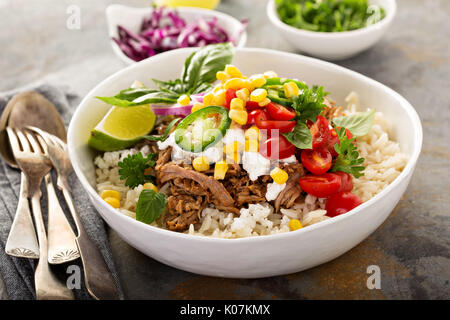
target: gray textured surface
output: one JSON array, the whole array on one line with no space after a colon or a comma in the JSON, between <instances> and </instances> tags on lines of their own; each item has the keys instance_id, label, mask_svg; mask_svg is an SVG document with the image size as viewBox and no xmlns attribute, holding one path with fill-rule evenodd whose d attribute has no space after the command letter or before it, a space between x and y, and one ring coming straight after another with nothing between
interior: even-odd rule
<instances>
[{"instance_id":1,"label":"gray textured surface","mask_svg":"<svg viewBox=\"0 0 450 320\"><path fill-rule=\"evenodd\" d=\"M304 272L286 276L255 280L235 280L205 277L183 272L161 264L141 254L122 241L114 232L110 232L110 240L127 298L144 299L187 298L250 299L254 298L325 299L450 299L450 235L449 203L450 133L450 53L447 47L450 31L450 0L398 0L399 12L390 31L376 46L356 57L338 63L384 83L400 93L414 105L423 121L424 135L423 151L411 183L402 200L388 219L376 232L358 246L336 260ZM52 0L29 1L19 0L0 0L0 57L0 92L38 80L69 86L81 96L107 76L120 69L122 65L113 54L106 36L104 9L109 1L70 1L80 5L82 12L82 30L69 30L65 27L67 2ZM273 48L292 52L292 47L274 31L265 17L265 0L224 0L218 9L240 18L250 18L248 46ZM370 265L380 265L382 274L381 290L368 290L366 268ZM133 5L145 5L148 1L126 1Z\"/></svg>"}]
</instances>

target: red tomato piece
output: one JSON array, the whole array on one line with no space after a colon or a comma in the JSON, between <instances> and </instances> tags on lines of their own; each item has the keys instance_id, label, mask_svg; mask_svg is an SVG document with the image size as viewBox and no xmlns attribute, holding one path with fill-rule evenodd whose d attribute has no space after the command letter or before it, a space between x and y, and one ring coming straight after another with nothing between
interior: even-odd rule
<instances>
[{"instance_id":1,"label":"red tomato piece","mask_svg":"<svg viewBox=\"0 0 450 320\"><path fill-rule=\"evenodd\" d=\"M232 89L228 89L226 90L225 99L225 107L228 109L230 109L230 104L232 99L237 97L236 94L236 90Z\"/></svg>"},{"instance_id":2,"label":"red tomato piece","mask_svg":"<svg viewBox=\"0 0 450 320\"><path fill-rule=\"evenodd\" d=\"M345 172L339 171L333 173L336 174L340 176L341 178L341 188L337 191L340 192L351 192L353 188L353 183L352 176L349 174Z\"/></svg>"},{"instance_id":3,"label":"red tomato piece","mask_svg":"<svg viewBox=\"0 0 450 320\"><path fill-rule=\"evenodd\" d=\"M262 143L259 150L260 154L269 159L273 160L284 159L289 157L295 154L296 147L292 144L283 136L279 134L279 136L269 138Z\"/></svg>"},{"instance_id":4,"label":"red tomato piece","mask_svg":"<svg viewBox=\"0 0 450 320\"><path fill-rule=\"evenodd\" d=\"M285 107L279 104L271 102L272 103L267 104L266 107L267 112L268 112L271 119L276 120L288 121L292 119L296 116L296 112L290 108Z\"/></svg>"},{"instance_id":5,"label":"red tomato piece","mask_svg":"<svg viewBox=\"0 0 450 320\"><path fill-rule=\"evenodd\" d=\"M254 101L250 101L250 100L246 102L245 106L247 110L247 111L260 110L263 108L261 107L260 107L258 103Z\"/></svg>"},{"instance_id":6,"label":"red tomato piece","mask_svg":"<svg viewBox=\"0 0 450 320\"><path fill-rule=\"evenodd\" d=\"M326 173L321 175L312 175L310 174L300 178L299 183L302 190L311 195L321 198L326 198L338 192L340 188L341 184L341 176L331 173Z\"/></svg>"},{"instance_id":7,"label":"red tomato piece","mask_svg":"<svg viewBox=\"0 0 450 320\"><path fill-rule=\"evenodd\" d=\"M269 120L262 120L261 118L257 118L256 121L256 126L260 129L264 129L269 130L278 129L280 133L286 133L292 131L296 125L296 121L289 121Z\"/></svg>"},{"instance_id":8,"label":"red tomato piece","mask_svg":"<svg viewBox=\"0 0 450 320\"><path fill-rule=\"evenodd\" d=\"M325 149L314 150L306 149L301 151L301 159L302 163L307 170L314 174L319 175L326 173L331 167L332 161L332 157L329 151Z\"/></svg>"},{"instance_id":9,"label":"red tomato piece","mask_svg":"<svg viewBox=\"0 0 450 320\"><path fill-rule=\"evenodd\" d=\"M327 213L326 215L330 217L334 217L348 212L361 204L362 204L362 200L356 195L349 192L339 192L329 197L325 205L325 210L326 208Z\"/></svg>"},{"instance_id":10,"label":"red tomato piece","mask_svg":"<svg viewBox=\"0 0 450 320\"><path fill-rule=\"evenodd\" d=\"M247 125L252 124L256 124L257 120L262 121L270 120L268 115L267 112L261 109L257 109L259 110L254 110L249 113L248 114Z\"/></svg>"},{"instance_id":11,"label":"red tomato piece","mask_svg":"<svg viewBox=\"0 0 450 320\"><path fill-rule=\"evenodd\" d=\"M325 117L321 116L317 116L317 119L315 123L311 126L310 130L312 137L312 148L315 150L320 148L321 147L326 145L330 137L330 133L329 124L328 120Z\"/></svg>"}]
</instances>

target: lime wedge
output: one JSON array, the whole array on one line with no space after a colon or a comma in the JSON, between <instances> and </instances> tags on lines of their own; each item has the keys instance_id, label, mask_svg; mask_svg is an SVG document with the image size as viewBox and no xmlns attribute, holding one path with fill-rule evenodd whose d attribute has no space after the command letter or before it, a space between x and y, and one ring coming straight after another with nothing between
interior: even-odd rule
<instances>
[{"instance_id":1,"label":"lime wedge","mask_svg":"<svg viewBox=\"0 0 450 320\"><path fill-rule=\"evenodd\" d=\"M150 132L153 128L155 123L156 117L154 113L151 109L150 105L141 105L143 106L129 107L112 107L105 116L92 131L88 143L89 146L101 151L113 151L128 148L140 140L142 136Z\"/></svg>"}]
</instances>

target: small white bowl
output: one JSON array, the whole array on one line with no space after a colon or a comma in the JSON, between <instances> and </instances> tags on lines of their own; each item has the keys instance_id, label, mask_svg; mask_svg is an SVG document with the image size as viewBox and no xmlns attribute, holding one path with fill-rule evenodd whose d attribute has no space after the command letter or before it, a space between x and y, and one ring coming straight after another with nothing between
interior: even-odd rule
<instances>
[{"instance_id":1,"label":"small white bowl","mask_svg":"<svg viewBox=\"0 0 450 320\"><path fill-rule=\"evenodd\" d=\"M140 8L114 4L108 6L106 10L107 23L109 36L110 38L118 38L118 32L117 27L120 25L138 34L144 17L148 17L154 8L148 7ZM243 27L243 24L238 20L226 14L217 11L191 7L178 7L177 10L182 18L188 23L194 22L200 18L211 18L216 17L218 25L224 29L232 37L239 34ZM127 65L133 64L137 62L125 55L116 43L111 39L111 43L114 53ZM236 47L244 47L247 39L247 34L245 29L238 38Z\"/></svg>"},{"instance_id":2,"label":"small white bowl","mask_svg":"<svg viewBox=\"0 0 450 320\"><path fill-rule=\"evenodd\" d=\"M86 145L91 131L110 109L109 105L95 98L95 96L110 96L127 87L137 79L150 86L150 78L167 80L179 77L185 60L195 49L188 48L174 50L160 54L128 67L107 78L90 91L81 102L71 120L68 132L69 153L75 172L96 208L105 221L128 243L145 254L161 262L180 269L204 275L238 278L256 278L297 272L329 261L343 254L361 242L380 226L396 205L407 187L413 173L422 145L422 129L419 117L413 107L404 98L383 84L348 69L324 61L295 54L265 49L244 48L237 49L233 62L246 76L272 70L281 76L301 79L312 85L321 84L339 104L344 105L346 96L352 91L358 92L362 106L370 107L382 112L391 125L391 138L399 143L401 150L409 156L406 166L400 175L389 185L377 195L350 212L296 231L274 235L235 239L222 239L189 235L155 227L142 223L123 214L103 201L96 191L96 179L93 159L96 153Z\"/></svg>"},{"instance_id":3,"label":"small white bowl","mask_svg":"<svg viewBox=\"0 0 450 320\"><path fill-rule=\"evenodd\" d=\"M300 29L288 25L281 21L276 11L274 0L270 0L267 6L267 14L272 24L277 28L281 35L297 49L313 56L328 60L339 60L351 57L369 48L379 41L388 29L392 22L396 13L397 7L395 0L369 0L369 4L374 4L382 6L385 10L386 14L385 18L377 23L364 28L350 31L338 32L317 32Z\"/></svg>"}]
</instances>

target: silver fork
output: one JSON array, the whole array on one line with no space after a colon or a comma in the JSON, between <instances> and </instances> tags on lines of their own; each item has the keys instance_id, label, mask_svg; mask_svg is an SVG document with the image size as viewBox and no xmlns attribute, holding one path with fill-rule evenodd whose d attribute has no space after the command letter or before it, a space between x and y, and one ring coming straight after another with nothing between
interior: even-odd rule
<instances>
[{"instance_id":1,"label":"silver fork","mask_svg":"<svg viewBox=\"0 0 450 320\"><path fill-rule=\"evenodd\" d=\"M110 300L119 298L118 290L112 275L105 262L101 253L89 237L84 228L79 215L75 208L71 194L68 179L73 170L68 153L67 146L61 139L38 128L34 127L27 127L39 134L46 142L49 157L58 175L57 184L58 188L62 191L78 230L78 235L76 239L83 264L86 286L89 292L94 298Z\"/></svg>"},{"instance_id":2,"label":"silver fork","mask_svg":"<svg viewBox=\"0 0 450 320\"><path fill-rule=\"evenodd\" d=\"M20 168L27 178L28 186L28 197L31 201L33 215L35 222L39 245L40 257L35 270L35 281L36 297L38 300L53 299L74 299L73 292L57 280L50 270L47 258L48 243L44 225L40 203L41 194L40 187L42 180L51 170L51 165L49 160L44 154L37 139L43 140L39 137L35 138L30 132L13 129L8 127L7 131L11 147L15 158Z\"/></svg>"}]
</instances>

